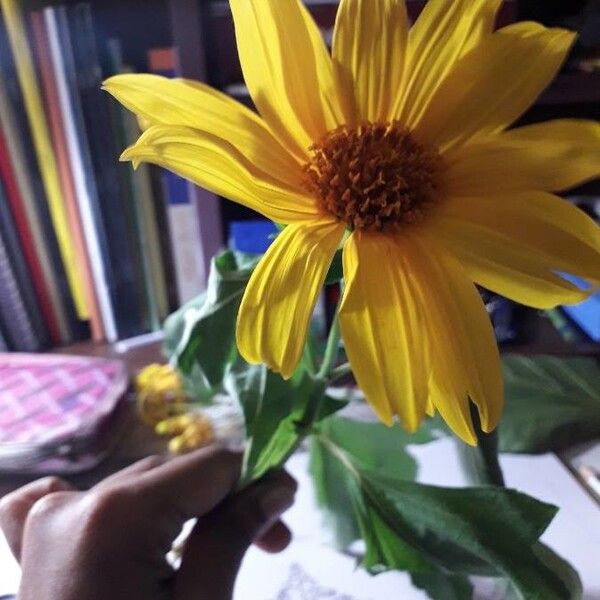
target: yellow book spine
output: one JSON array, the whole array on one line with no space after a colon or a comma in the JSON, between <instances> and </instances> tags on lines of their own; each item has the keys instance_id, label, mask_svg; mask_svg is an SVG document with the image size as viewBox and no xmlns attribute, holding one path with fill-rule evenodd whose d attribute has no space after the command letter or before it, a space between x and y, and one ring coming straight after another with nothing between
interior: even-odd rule
<instances>
[{"instance_id":1,"label":"yellow book spine","mask_svg":"<svg viewBox=\"0 0 600 600\"><path fill-rule=\"evenodd\" d=\"M62 194L55 157L50 138L42 100L36 77L21 11L17 0L0 0L1 5L24 99L25 106L32 132L35 149L50 210L51 215L67 277L78 317L83 320L90 318L83 289L82 280L78 275L78 264L68 225L68 219L62 200Z\"/></svg>"}]
</instances>

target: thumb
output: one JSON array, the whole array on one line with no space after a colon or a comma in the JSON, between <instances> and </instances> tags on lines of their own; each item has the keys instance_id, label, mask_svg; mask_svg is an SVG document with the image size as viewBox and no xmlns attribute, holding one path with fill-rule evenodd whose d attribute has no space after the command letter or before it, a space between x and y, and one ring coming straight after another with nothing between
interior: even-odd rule
<instances>
[{"instance_id":1,"label":"thumb","mask_svg":"<svg viewBox=\"0 0 600 600\"><path fill-rule=\"evenodd\" d=\"M251 544L266 533L278 522L279 518L293 503L297 484L291 477L283 472L265 478L226 500L213 511L199 519L185 546L181 566L178 572L175 584L175 599L180 600L231 600L236 577L245 553Z\"/></svg>"}]
</instances>

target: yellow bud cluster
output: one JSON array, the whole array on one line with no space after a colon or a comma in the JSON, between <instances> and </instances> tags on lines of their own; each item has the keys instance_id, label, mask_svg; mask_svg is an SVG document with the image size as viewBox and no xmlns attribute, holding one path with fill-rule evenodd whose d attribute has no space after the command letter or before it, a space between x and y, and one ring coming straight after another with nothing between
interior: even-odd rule
<instances>
[{"instance_id":1,"label":"yellow bud cluster","mask_svg":"<svg viewBox=\"0 0 600 600\"><path fill-rule=\"evenodd\" d=\"M169 365L151 364L142 370L138 375L135 382L137 394L137 401L138 413L143 421L150 426L154 426L158 423L170 417L184 413L187 406L187 398L181 378L176 370Z\"/></svg>"},{"instance_id":2,"label":"yellow bud cluster","mask_svg":"<svg viewBox=\"0 0 600 600\"><path fill-rule=\"evenodd\" d=\"M206 416L199 412L192 412L186 414L175 416L164 420L156 425L155 430L158 435L167 436L174 436L169 443L169 451L175 454L182 454L209 445L215 441L215 434L212 423Z\"/></svg>"}]
</instances>

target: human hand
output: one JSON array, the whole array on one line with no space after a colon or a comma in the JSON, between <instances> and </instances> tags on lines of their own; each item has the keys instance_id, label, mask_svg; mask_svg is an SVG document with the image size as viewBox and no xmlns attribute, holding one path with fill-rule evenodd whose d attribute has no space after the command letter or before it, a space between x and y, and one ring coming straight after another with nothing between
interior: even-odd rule
<instances>
[{"instance_id":1,"label":"human hand","mask_svg":"<svg viewBox=\"0 0 600 600\"><path fill-rule=\"evenodd\" d=\"M208 449L172 459L164 457L147 458L110 477L87 492L79 492L60 479L48 478L37 481L5 497L0 503L0 525L23 572L18 600L209 600L231 599L236 575L247 548L253 542L271 553L283 550L290 541L290 532L278 518L293 504L296 485L291 477L283 473L272 475L235 494L241 466L241 455L222 450ZM193 517L199 519L185 545L180 568L175 572L164 558L185 522Z\"/></svg>"}]
</instances>

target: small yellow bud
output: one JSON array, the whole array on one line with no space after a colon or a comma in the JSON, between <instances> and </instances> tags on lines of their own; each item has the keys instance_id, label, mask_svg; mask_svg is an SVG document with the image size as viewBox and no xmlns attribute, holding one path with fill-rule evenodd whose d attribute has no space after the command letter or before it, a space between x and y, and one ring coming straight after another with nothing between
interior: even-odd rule
<instances>
[{"instance_id":1,"label":"small yellow bud","mask_svg":"<svg viewBox=\"0 0 600 600\"><path fill-rule=\"evenodd\" d=\"M191 413L184 416L189 418L188 423L184 430L170 441L169 446L169 450L175 454L180 454L192 451L209 445L214 442L215 438L213 427L209 419L199 413Z\"/></svg>"},{"instance_id":2,"label":"small yellow bud","mask_svg":"<svg viewBox=\"0 0 600 600\"><path fill-rule=\"evenodd\" d=\"M138 395L138 412L142 420L147 424L153 426L171 416L180 414L185 411L187 399L181 378L178 372L170 364L151 364L142 370L137 377L135 382Z\"/></svg>"},{"instance_id":3,"label":"small yellow bud","mask_svg":"<svg viewBox=\"0 0 600 600\"><path fill-rule=\"evenodd\" d=\"M182 415L171 417L161 421L156 425L155 430L157 434L162 436L167 435L181 435L186 429L188 427L194 423L194 417L190 414L182 414Z\"/></svg>"}]
</instances>

